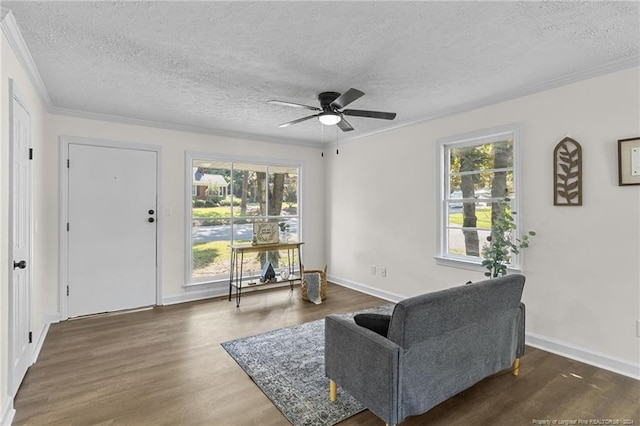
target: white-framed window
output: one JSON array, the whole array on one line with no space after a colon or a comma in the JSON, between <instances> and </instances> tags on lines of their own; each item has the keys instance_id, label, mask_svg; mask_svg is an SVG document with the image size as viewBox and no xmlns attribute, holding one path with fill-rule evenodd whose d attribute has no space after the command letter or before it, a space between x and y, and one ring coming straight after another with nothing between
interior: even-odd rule
<instances>
[{"instance_id":1,"label":"white-framed window","mask_svg":"<svg viewBox=\"0 0 640 426\"><path fill-rule=\"evenodd\" d=\"M253 236L253 223L258 222L276 222L286 230L288 241L298 241L301 229L299 199L300 164L272 163L262 160L228 159L207 154L186 153L187 214L186 251L187 272L186 285L223 281L228 281L230 273L230 244L251 244ZM244 259L245 275L259 272L264 260L257 256ZM265 256L277 267L282 254L277 252L268 252Z\"/></svg>"},{"instance_id":2,"label":"white-framed window","mask_svg":"<svg viewBox=\"0 0 640 426\"><path fill-rule=\"evenodd\" d=\"M521 124L513 124L440 139L437 144L438 154L438 221L436 257L439 263L451 266L467 267L480 270L482 248L487 242L487 237L491 234L492 216L499 211L499 203L508 197L512 211L518 211L518 201L520 197L518 158L518 149L521 137ZM508 268L516 270L520 268L520 258L514 255ZM520 229L520 215L515 215L516 225Z\"/></svg>"}]
</instances>

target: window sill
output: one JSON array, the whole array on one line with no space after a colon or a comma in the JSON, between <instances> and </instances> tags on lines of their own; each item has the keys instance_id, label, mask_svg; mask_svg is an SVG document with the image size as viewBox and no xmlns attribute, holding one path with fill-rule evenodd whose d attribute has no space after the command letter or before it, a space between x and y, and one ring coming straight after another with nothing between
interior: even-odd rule
<instances>
[{"instance_id":1,"label":"window sill","mask_svg":"<svg viewBox=\"0 0 640 426\"><path fill-rule=\"evenodd\" d=\"M192 282L184 284L183 287L186 289L191 288L195 288L203 286L211 286L222 287L229 284L229 279L227 278L228 279L223 279L208 281Z\"/></svg>"},{"instance_id":2,"label":"window sill","mask_svg":"<svg viewBox=\"0 0 640 426\"><path fill-rule=\"evenodd\" d=\"M480 262L476 262L465 260L439 256L433 256L437 264L441 266L452 267L454 268L467 270L484 273L487 272L487 269L483 267ZM522 273L521 269L509 267L507 269L509 273Z\"/></svg>"}]
</instances>

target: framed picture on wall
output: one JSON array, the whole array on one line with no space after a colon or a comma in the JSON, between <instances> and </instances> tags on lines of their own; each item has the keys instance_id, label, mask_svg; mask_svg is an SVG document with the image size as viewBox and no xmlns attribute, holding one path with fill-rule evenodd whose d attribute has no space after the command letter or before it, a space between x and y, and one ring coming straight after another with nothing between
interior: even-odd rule
<instances>
[{"instance_id":1,"label":"framed picture on wall","mask_svg":"<svg viewBox=\"0 0 640 426\"><path fill-rule=\"evenodd\" d=\"M618 160L619 186L632 185L640 185L640 137L618 140Z\"/></svg>"}]
</instances>

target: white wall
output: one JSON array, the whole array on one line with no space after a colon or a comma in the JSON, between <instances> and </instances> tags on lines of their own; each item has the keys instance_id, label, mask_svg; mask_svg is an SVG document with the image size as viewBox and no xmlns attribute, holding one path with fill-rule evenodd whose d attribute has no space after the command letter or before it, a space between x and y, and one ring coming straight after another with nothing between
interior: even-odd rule
<instances>
[{"instance_id":1,"label":"white wall","mask_svg":"<svg viewBox=\"0 0 640 426\"><path fill-rule=\"evenodd\" d=\"M9 106L11 102L9 80L12 79L28 105L31 114L32 134L32 145L37 153L42 145L45 114L45 106L10 46L4 32L0 32L1 36L1 84L0 161L0 233L3 237L0 246L0 423L9 419L13 412L12 403L12 395L8 395L8 311L9 291L8 282L10 271L9 266L13 260L9 258L7 232L9 228L9 165L10 135ZM49 300L46 295L47 289L51 283L44 265L48 262L39 262L43 244L49 236L46 231L42 233L39 228L33 235L34 257L31 262L33 283L32 292L31 328L36 336L43 331L48 323L47 312L56 311L56 300ZM43 176L39 169L44 159L36 157L32 163L33 172L32 183L34 190L33 204L34 212L34 219L38 220L43 210L43 202L36 194L45 185L48 177Z\"/></svg>"},{"instance_id":2,"label":"white wall","mask_svg":"<svg viewBox=\"0 0 640 426\"><path fill-rule=\"evenodd\" d=\"M34 358L43 341L50 323L59 320L60 228L60 148L59 137L63 135L140 144L149 144L161 147L162 169L161 185L162 211L168 208L172 210L172 216L162 216L160 229L162 244L162 289L163 301L173 303L219 294L214 287L205 285L185 290L185 150L242 158L249 157L275 162L282 160L301 164L300 188L303 205L301 209L304 245L302 249L305 265L325 265L324 226L324 160L318 148L269 143L168 130L157 128L49 114L45 105L2 32L1 83L0 206L0 234L4 236L8 228L9 132L9 78L14 79L29 105L32 115L34 159L33 164L33 211L34 227L33 242L31 328L34 333ZM12 397L7 391L8 329L8 242L6 236L0 245L0 425L10 421L13 414Z\"/></svg>"},{"instance_id":3,"label":"white wall","mask_svg":"<svg viewBox=\"0 0 640 426\"><path fill-rule=\"evenodd\" d=\"M301 161L303 165L302 184L305 264L321 266L327 261L332 280L393 299L397 299L482 278L482 273L439 266L435 262L435 142L438 138L515 122L524 123L522 215L525 229L534 229L539 234L525 254L525 273L528 278L524 297L528 307L527 330L532 343L638 377L640 341L635 335L635 321L640 319L640 187L617 187L616 139L640 136L639 68L630 69L458 115L413 125L341 145L339 156L328 151L323 159L317 149L227 138L49 114L3 34L1 44L0 233L8 229L9 77L15 80L31 107L35 156L33 164L34 253L31 326L38 341L45 335L47 326L59 313L59 136L66 135L162 146L162 207L171 209L174 215L162 218L162 290L165 300L178 301L203 296L207 291L186 292L184 288L184 150L240 157L245 156ZM574 208L552 206L552 149L568 132L584 146L584 206ZM5 237L0 245L0 423L10 415L12 396L7 394L7 363L8 243ZM370 265L387 267L388 277L370 276Z\"/></svg>"},{"instance_id":4,"label":"white wall","mask_svg":"<svg viewBox=\"0 0 640 426\"><path fill-rule=\"evenodd\" d=\"M436 140L440 138L517 122L523 123L522 166L522 203L520 210L524 230L536 230L531 247L524 252L524 272L527 277L524 299L527 305L527 334L530 343L640 378L640 340L636 335L636 322L640 317L640 186L619 187L617 183L617 139L640 137L640 69L633 68L457 115L417 124L342 144L339 155L330 155L327 173L327 257L332 280L394 300L483 278L482 273L442 266L436 264ZM568 133L583 147L583 207L553 207L553 148ZM370 275L371 265L387 267L387 278Z\"/></svg>"},{"instance_id":5,"label":"white wall","mask_svg":"<svg viewBox=\"0 0 640 426\"><path fill-rule=\"evenodd\" d=\"M324 205L324 161L318 148L252 141L110 122L55 115L49 115L45 156L49 159L45 167L50 176L58 176L60 170L59 147L58 138L62 135L131 143L161 146L161 189L162 204L160 222L162 246L162 295L165 303L172 303L200 298L208 295L229 293L226 284L223 292L215 291L214 286L203 285L185 289L185 219L185 151L207 153L236 158L257 158L272 162L276 161L295 162L301 163L301 197L304 203L301 209L304 241L303 252L304 262L309 265L324 265L324 234L322 209ZM49 183L48 194L38 194L46 199L53 213L47 218L46 227L58 229L59 185L57 180ZM57 258L59 249L52 245L50 255ZM163 215L167 208L173 212L171 216ZM57 238L52 243L58 243Z\"/></svg>"}]
</instances>

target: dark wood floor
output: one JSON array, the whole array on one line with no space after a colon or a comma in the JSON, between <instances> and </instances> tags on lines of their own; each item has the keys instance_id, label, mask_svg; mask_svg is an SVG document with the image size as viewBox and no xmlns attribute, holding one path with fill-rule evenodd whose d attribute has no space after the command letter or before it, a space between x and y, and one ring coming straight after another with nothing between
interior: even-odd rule
<instances>
[{"instance_id":1,"label":"dark wood floor","mask_svg":"<svg viewBox=\"0 0 640 426\"><path fill-rule=\"evenodd\" d=\"M259 292L243 296L240 309L224 298L164 307L117 315L91 317L52 325L37 363L30 368L15 400L16 416L13 425L106 425L119 424L142 425L289 425L287 421L219 344L224 341L322 318L328 314L354 311L384 303L385 301L330 284L327 299L321 306L300 300L299 290L282 289ZM640 425L640 382L632 379L528 347L518 378L503 373L489 378L422 415L407 419L402 425L452 426L457 425L532 425L539 421L574 421L578 424L599 424L592 421L612 420L609 424L623 424L626 419ZM345 421L341 425L381 425L385 423L366 411Z\"/></svg>"}]
</instances>

